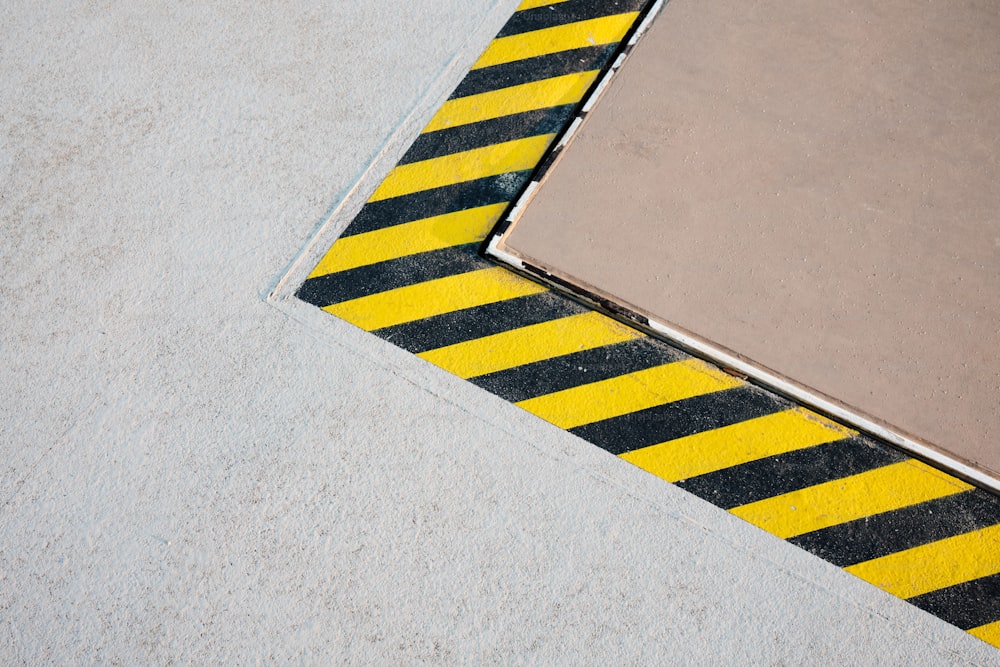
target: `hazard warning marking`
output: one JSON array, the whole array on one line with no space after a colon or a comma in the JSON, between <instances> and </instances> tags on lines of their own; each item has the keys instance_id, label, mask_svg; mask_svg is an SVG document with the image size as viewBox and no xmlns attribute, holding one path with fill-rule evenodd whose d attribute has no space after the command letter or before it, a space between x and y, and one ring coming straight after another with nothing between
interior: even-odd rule
<instances>
[{"instance_id":1,"label":"hazard warning marking","mask_svg":"<svg viewBox=\"0 0 1000 667\"><path fill-rule=\"evenodd\" d=\"M994 645L1000 647L1000 499L872 437L857 432L740 379L640 331L481 257L479 247L546 161L607 71L618 65L642 23L657 6L649 0L525 0L296 293L297 297L384 339L766 530Z\"/></svg>"}]
</instances>

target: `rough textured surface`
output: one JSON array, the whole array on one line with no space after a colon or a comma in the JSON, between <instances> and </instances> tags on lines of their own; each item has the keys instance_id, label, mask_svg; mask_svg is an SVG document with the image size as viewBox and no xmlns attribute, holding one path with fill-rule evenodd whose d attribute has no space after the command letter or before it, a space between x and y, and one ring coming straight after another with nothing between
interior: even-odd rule
<instances>
[{"instance_id":1,"label":"rough textured surface","mask_svg":"<svg viewBox=\"0 0 1000 667\"><path fill-rule=\"evenodd\" d=\"M263 297L320 223L368 168L383 174L405 147L395 131L438 81L455 82L504 19L513 4L417 2L282 3L237 10L217 5L100 7L91 4L9 5L0 28L0 218L3 229L0 346L0 660L17 663L484 662L566 662L1000 664L995 649L403 352L299 302L267 303ZM479 29L481 40L454 41Z\"/></svg>"},{"instance_id":2,"label":"rough textured surface","mask_svg":"<svg viewBox=\"0 0 1000 667\"><path fill-rule=\"evenodd\" d=\"M1000 369L995 352L1000 343L1000 168L1000 48L1000 14L995 3L968 0L957 3L861 2L848 7L820 2L799 3L671 0L508 238L508 249L619 298L1000 474Z\"/></svg>"}]
</instances>

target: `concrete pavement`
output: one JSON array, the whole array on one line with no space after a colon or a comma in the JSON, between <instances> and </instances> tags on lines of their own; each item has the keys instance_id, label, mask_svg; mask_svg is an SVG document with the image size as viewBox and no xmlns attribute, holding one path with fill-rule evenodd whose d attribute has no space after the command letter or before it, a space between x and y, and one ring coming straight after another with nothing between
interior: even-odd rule
<instances>
[{"instance_id":1,"label":"concrete pavement","mask_svg":"<svg viewBox=\"0 0 1000 667\"><path fill-rule=\"evenodd\" d=\"M512 10L512 2L429 2L344 4L282 3L235 11L220 5L100 7L84 3L11 5L0 26L0 217L3 227L3 301L0 502L0 654L10 663L326 662L650 662L998 664L997 652L985 644L455 378L305 304L264 300L333 211L359 206Z\"/></svg>"}]
</instances>

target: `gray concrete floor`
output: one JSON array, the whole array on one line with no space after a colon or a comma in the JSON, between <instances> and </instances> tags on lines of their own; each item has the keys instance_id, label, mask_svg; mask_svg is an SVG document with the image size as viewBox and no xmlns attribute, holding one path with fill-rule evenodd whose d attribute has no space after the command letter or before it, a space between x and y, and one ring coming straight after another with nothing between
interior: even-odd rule
<instances>
[{"instance_id":1,"label":"gray concrete floor","mask_svg":"<svg viewBox=\"0 0 1000 667\"><path fill-rule=\"evenodd\" d=\"M1000 664L997 650L513 407L307 305L265 298L318 231L335 229L344 210L363 200L513 9L514 2L381 2L363 3L266 3L235 10L229 5L96 7L93 3L14 3L0 20L0 288L7 313L0 323L0 658L5 664L150 663L587 663Z\"/></svg>"}]
</instances>

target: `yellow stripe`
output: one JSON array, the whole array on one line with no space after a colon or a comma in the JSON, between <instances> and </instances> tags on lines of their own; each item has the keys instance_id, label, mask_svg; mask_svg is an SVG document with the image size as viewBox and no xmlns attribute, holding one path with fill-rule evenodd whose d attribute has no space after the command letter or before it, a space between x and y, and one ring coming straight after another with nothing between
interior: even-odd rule
<instances>
[{"instance_id":1,"label":"yellow stripe","mask_svg":"<svg viewBox=\"0 0 1000 667\"><path fill-rule=\"evenodd\" d=\"M637 11L571 23L535 31L495 39L473 66L472 70L528 58L579 48L614 43L622 39L638 16Z\"/></svg>"},{"instance_id":2,"label":"yellow stripe","mask_svg":"<svg viewBox=\"0 0 1000 667\"><path fill-rule=\"evenodd\" d=\"M464 244L482 241L499 219L508 204L497 204L464 210L402 224L391 227L342 238L333 245L328 253L313 270L309 278L347 270L405 256Z\"/></svg>"},{"instance_id":3,"label":"yellow stripe","mask_svg":"<svg viewBox=\"0 0 1000 667\"><path fill-rule=\"evenodd\" d=\"M567 1L568 0L524 0L517 8L515 11L522 11L539 7L556 4Z\"/></svg>"},{"instance_id":4,"label":"yellow stripe","mask_svg":"<svg viewBox=\"0 0 1000 667\"><path fill-rule=\"evenodd\" d=\"M674 482L778 454L810 447L852 436L854 432L801 408L789 410L666 442L623 454L622 458L668 481Z\"/></svg>"},{"instance_id":5,"label":"yellow stripe","mask_svg":"<svg viewBox=\"0 0 1000 667\"><path fill-rule=\"evenodd\" d=\"M416 284L324 307L326 311L359 327L369 331L446 313L546 291L545 287L520 277L503 268L493 267Z\"/></svg>"},{"instance_id":6,"label":"yellow stripe","mask_svg":"<svg viewBox=\"0 0 1000 667\"><path fill-rule=\"evenodd\" d=\"M1000 573L1000 524L990 527L906 550L844 568L849 572L892 594L905 599L975 579Z\"/></svg>"},{"instance_id":7,"label":"yellow stripe","mask_svg":"<svg viewBox=\"0 0 1000 667\"><path fill-rule=\"evenodd\" d=\"M598 75L598 70L565 75L455 99L445 103L423 131L425 133L513 114L579 102Z\"/></svg>"},{"instance_id":8,"label":"yellow stripe","mask_svg":"<svg viewBox=\"0 0 1000 667\"><path fill-rule=\"evenodd\" d=\"M968 630L968 632L987 643L1000 648L1000 620L992 623Z\"/></svg>"},{"instance_id":9,"label":"yellow stripe","mask_svg":"<svg viewBox=\"0 0 1000 667\"><path fill-rule=\"evenodd\" d=\"M522 401L515 404L561 428L567 429L687 398L738 386L741 382L699 360L691 359L656 367Z\"/></svg>"},{"instance_id":10,"label":"yellow stripe","mask_svg":"<svg viewBox=\"0 0 1000 667\"><path fill-rule=\"evenodd\" d=\"M469 378L571 353L629 340L641 336L637 331L596 312L588 312L521 328L425 352L416 355L462 378Z\"/></svg>"},{"instance_id":11,"label":"yellow stripe","mask_svg":"<svg viewBox=\"0 0 1000 667\"><path fill-rule=\"evenodd\" d=\"M919 461L909 460L745 505L731 510L733 514L781 538L787 538L869 516L897 509L971 489L969 485L934 469Z\"/></svg>"},{"instance_id":12,"label":"yellow stripe","mask_svg":"<svg viewBox=\"0 0 1000 667\"><path fill-rule=\"evenodd\" d=\"M475 179L534 168L556 135L548 134L510 141L418 162L395 166L368 201L372 202Z\"/></svg>"}]
</instances>

